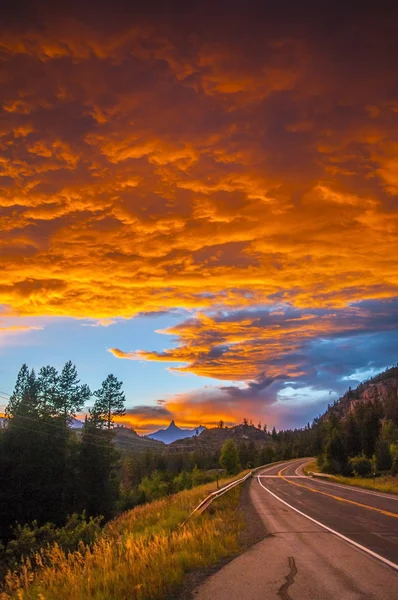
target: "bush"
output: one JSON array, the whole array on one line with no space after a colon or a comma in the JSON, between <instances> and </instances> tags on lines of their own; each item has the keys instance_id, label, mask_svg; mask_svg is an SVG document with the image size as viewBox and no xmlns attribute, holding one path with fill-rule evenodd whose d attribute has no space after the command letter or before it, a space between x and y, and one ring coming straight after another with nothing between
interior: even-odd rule
<instances>
[{"instance_id":1,"label":"bush","mask_svg":"<svg viewBox=\"0 0 398 600\"><path fill-rule=\"evenodd\" d=\"M372 461L364 456L358 456L350 459L350 464L356 476L365 477L369 476L372 472Z\"/></svg>"},{"instance_id":2,"label":"bush","mask_svg":"<svg viewBox=\"0 0 398 600\"><path fill-rule=\"evenodd\" d=\"M192 474L185 472L187 471L182 471L178 476L174 477L173 482L173 489L176 493L177 492L187 489L191 489L192 487L193 479Z\"/></svg>"},{"instance_id":3,"label":"bush","mask_svg":"<svg viewBox=\"0 0 398 600\"><path fill-rule=\"evenodd\" d=\"M168 483L162 480L161 474L157 471L154 471L150 477L144 477L141 482L139 486L139 491L145 494L146 501L151 501L159 499L168 494L169 488Z\"/></svg>"},{"instance_id":4,"label":"bush","mask_svg":"<svg viewBox=\"0 0 398 600\"><path fill-rule=\"evenodd\" d=\"M398 475L398 457L395 457L393 460L391 470L391 476L395 477L396 476Z\"/></svg>"},{"instance_id":5,"label":"bush","mask_svg":"<svg viewBox=\"0 0 398 600\"><path fill-rule=\"evenodd\" d=\"M239 472L240 468L239 458L238 451L237 447L235 443L232 439L228 439L223 445L221 451L220 464L225 470L228 475L233 475Z\"/></svg>"},{"instance_id":6,"label":"bush","mask_svg":"<svg viewBox=\"0 0 398 600\"><path fill-rule=\"evenodd\" d=\"M376 468L381 471L387 471L391 469L393 460L392 457L389 442L382 438L378 438L375 449L375 454Z\"/></svg>"},{"instance_id":7,"label":"bush","mask_svg":"<svg viewBox=\"0 0 398 600\"><path fill-rule=\"evenodd\" d=\"M5 549L5 561L8 568L13 569L17 567L23 557L27 558L33 556L42 548L57 543L60 548L66 552L72 552L78 548L79 542L83 542L86 545L92 545L95 541L101 531L101 524L103 517L90 518L87 520L84 512L81 514L74 514L69 517L64 527L56 527L53 523L49 523L39 526L36 521L29 525L17 525L13 531L13 539L10 540Z\"/></svg>"},{"instance_id":8,"label":"bush","mask_svg":"<svg viewBox=\"0 0 398 600\"><path fill-rule=\"evenodd\" d=\"M120 497L117 507L117 512L121 513L131 509L145 502L145 494L137 488L133 488L123 492Z\"/></svg>"}]
</instances>

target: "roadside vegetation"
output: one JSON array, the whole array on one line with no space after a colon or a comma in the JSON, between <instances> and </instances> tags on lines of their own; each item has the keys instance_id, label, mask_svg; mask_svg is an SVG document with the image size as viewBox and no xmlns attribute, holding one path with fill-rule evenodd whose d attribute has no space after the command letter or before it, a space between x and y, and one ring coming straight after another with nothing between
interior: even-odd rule
<instances>
[{"instance_id":1,"label":"roadside vegetation","mask_svg":"<svg viewBox=\"0 0 398 600\"><path fill-rule=\"evenodd\" d=\"M81 543L76 551L68 553L55 544L43 548L33 557L26 559L19 573L7 573L4 591L0 595L0 600L58 600L63 597L72 600L158 600L173 597L180 588L187 572L212 565L224 558L239 552L239 534L243 526L243 519L239 511L240 487L234 489L212 503L207 511L190 519L185 526L180 526L198 503L215 488L214 483L201 486L140 506L121 515L107 524L103 531L92 544ZM223 480L224 484L235 478Z\"/></svg>"},{"instance_id":2,"label":"roadside vegetation","mask_svg":"<svg viewBox=\"0 0 398 600\"><path fill-rule=\"evenodd\" d=\"M386 475L373 478L350 477L338 476L333 477L337 482L362 488L381 492L388 493L398 494L398 478Z\"/></svg>"},{"instance_id":3,"label":"roadside vegetation","mask_svg":"<svg viewBox=\"0 0 398 600\"><path fill-rule=\"evenodd\" d=\"M319 471L329 473L342 482L387 492L397 492L398 480L398 367L389 370L346 394L322 415L303 428L268 432L267 425L254 425L246 417L240 426L227 428L221 420L218 427L203 433L223 439L223 447L183 441L173 447L151 443L147 450L141 450L145 441L133 446L127 441L122 451L116 448L112 420L124 414L124 396L121 383L112 374L105 378L100 388L93 393L79 378L75 366L69 360L59 374L52 366L43 367L37 375L25 365L21 368L7 408L7 426L0 430L0 472L5 474L0 487L0 582L8 571L18 573L7 577L7 587L15 593L32 579L35 596L23 595L19 598L47 600L40 587L47 584L40 574L47 570L48 581L58 593L48 598L120 598L110 591L124 575L123 567L115 564L119 547L129 556L144 556L150 546L152 554L159 543L159 556L176 548L182 567L176 566L176 576L168 573L164 583L165 590L179 584L181 572L231 551L232 543L214 537L215 551L205 542L213 507L203 519L203 545L192 539L185 556L183 540L196 525L190 523L183 533L175 529L206 489L206 485L214 486L218 477L237 474L240 470L294 458L316 455ZM146 525L140 534L126 527L114 545L109 533L118 521L125 524L128 515L146 515L146 509L153 520L153 532ZM57 571L69 573L81 583L88 572L85 596L62 595ZM75 415L93 397L84 426L79 432L71 428ZM370 400L365 393L376 382L383 382L383 397ZM186 502L183 506L176 501L169 514L153 507L166 507L181 493ZM135 598L144 584L137 575ZM105 584L107 568L114 571ZM162 527L162 519L169 523L169 529ZM157 537L157 525L162 533Z\"/></svg>"},{"instance_id":4,"label":"roadside vegetation","mask_svg":"<svg viewBox=\"0 0 398 600\"><path fill-rule=\"evenodd\" d=\"M372 476L362 477L358 475L350 477L339 475L331 475L330 479L335 482L370 490L378 491L386 493L398 494L398 477L390 475L380 475L374 477ZM304 468L304 472L308 475L311 473L321 473L320 469L316 460L307 464Z\"/></svg>"}]
</instances>

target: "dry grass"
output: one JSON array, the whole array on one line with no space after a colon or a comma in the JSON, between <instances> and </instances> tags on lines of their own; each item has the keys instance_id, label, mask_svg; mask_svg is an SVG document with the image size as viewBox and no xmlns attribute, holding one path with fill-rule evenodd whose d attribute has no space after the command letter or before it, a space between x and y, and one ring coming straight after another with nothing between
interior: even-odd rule
<instances>
[{"instance_id":1,"label":"dry grass","mask_svg":"<svg viewBox=\"0 0 398 600\"><path fill-rule=\"evenodd\" d=\"M207 484L136 508L122 515L107 525L103 535L91 549L82 544L78 551L67 555L57 546L42 551L35 559L35 569L27 560L20 574L7 574L5 590L0 595L0 600L161 600L169 597L177 591L188 571L208 566L227 556L235 554L239 550L238 535L243 525L238 508L241 487L234 489L215 501L203 515L191 519L183 528L179 526L198 503L209 493L214 490L214 484Z\"/></svg>"},{"instance_id":2,"label":"dry grass","mask_svg":"<svg viewBox=\"0 0 398 600\"><path fill-rule=\"evenodd\" d=\"M333 481L352 486L381 492L398 494L398 477L387 476L379 477L374 479L370 478L354 477L346 477L338 475L335 475L331 477ZM315 460L304 467L304 471L307 475L311 472L321 472Z\"/></svg>"},{"instance_id":3,"label":"dry grass","mask_svg":"<svg viewBox=\"0 0 398 600\"><path fill-rule=\"evenodd\" d=\"M315 460L311 462L306 464L303 468L304 473L307 475L309 475L311 471L316 473L320 472L318 465L316 460Z\"/></svg>"},{"instance_id":4,"label":"dry grass","mask_svg":"<svg viewBox=\"0 0 398 600\"><path fill-rule=\"evenodd\" d=\"M352 477L334 476L333 479L340 483L362 488L372 490L388 493L393 493L398 494L398 477L384 476L373 479L358 477Z\"/></svg>"}]
</instances>

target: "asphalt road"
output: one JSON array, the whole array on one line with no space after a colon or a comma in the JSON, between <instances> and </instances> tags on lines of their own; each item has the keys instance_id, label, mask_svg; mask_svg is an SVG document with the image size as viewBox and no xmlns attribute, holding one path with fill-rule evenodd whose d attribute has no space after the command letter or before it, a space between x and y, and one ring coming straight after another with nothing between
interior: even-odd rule
<instances>
[{"instance_id":1,"label":"asphalt road","mask_svg":"<svg viewBox=\"0 0 398 600\"><path fill-rule=\"evenodd\" d=\"M305 476L301 467L309 460L300 459L268 467L250 482L250 498L267 532L266 538L229 563L194 591L194 597L200 600L267 600L273 598L288 600L398 600L398 497L312 479Z\"/></svg>"}]
</instances>

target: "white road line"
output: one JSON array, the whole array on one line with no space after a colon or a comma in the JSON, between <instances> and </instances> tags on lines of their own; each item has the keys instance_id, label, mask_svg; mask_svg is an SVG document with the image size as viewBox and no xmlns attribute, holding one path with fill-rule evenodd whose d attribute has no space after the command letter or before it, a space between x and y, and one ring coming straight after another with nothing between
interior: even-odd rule
<instances>
[{"instance_id":1,"label":"white road line","mask_svg":"<svg viewBox=\"0 0 398 600\"><path fill-rule=\"evenodd\" d=\"M303 474L300 475L298 472L298 469L303 468L303 464L301 464L296 468L295 473L298 477L307 478L307 476ZM306 464L308 463L303 463Z\"/></svg>"},{"instance_id":2,"label":"white road line","mask_svg":"<svg viewBox=\"0 0 398 600\"><path fill-rule=\"evenodd\" d=\"M379 493L375 491L369 490L354 486L350 486L349 484L345 485L340 484L329 481L324 480L319 477L311 477L304 475L300 477L308 479L314 482L323 484L344 489L349 491L358 492L368 495L370 495L382 498L391 500L398 501L398 495L390 495L386 493ZM297 475L297 469L296 473Z\"/></svg>"},{"instance_id":3,"label":"white road line","mask_svg":"<svg viewBox=\"0 0 398 600\"><path fill-rule=\"evenodd\" d=\"M278 475L258 475L258 477L265 478L276 478L280 479L282 478ZM287 479L294 478L298 478L302 479L303 477L304 476L296 475L284 475L284 478L289 478Z\"/></svg>"},{"instance_id":4,"label":"white road line","mask_svg":"<svg viewBox=\"0 0 398 600\"><path fill-rule=\"evenodd\" d=\"M258 481L261 487L265 490L271 495L279 501L297 513L324 529L335 535L343 540L368 554L394 569L398 571L398 565L358 543L353 540L334 530L325 525L299 510L285 501L263 485L258 476Z\"/></svg>"}]
</instances>

